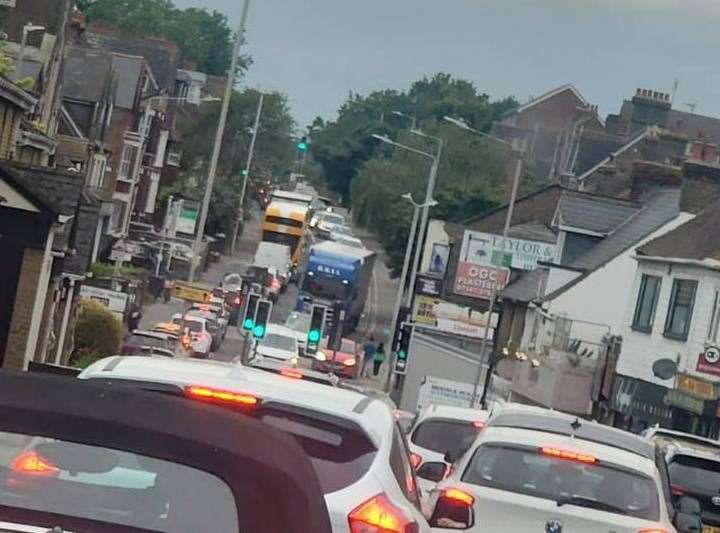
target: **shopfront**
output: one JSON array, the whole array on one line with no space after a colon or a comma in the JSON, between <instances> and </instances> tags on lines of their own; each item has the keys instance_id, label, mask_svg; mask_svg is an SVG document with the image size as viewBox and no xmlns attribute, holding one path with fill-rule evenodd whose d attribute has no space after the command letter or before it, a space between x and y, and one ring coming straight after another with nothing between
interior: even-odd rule
<instances>
[{"instance_id":1,"label":"shopfront","mask_svg":"<svg viewBox=\"0 0 720 533\"><path fill-rule=\"evenodd\" d=\"M664 401L671 409L672 419L669 427L675 430L717 439L719 426L717 416L717 389L714 383L688 374L677 374L675 388L667 392Z\"/></svg>"},{"instance_id":2,"label":"shopfront","mask_svg":"<svg viewBox=\"0 0 720 533\"><path fill-rule=\"evenodd\" d=\"M640 432L649 427L656 425L663 427L671 427L672 421L672 410L664 401L669 389L655 384L627 376L616 375L613 384L612 392L609 399L609 407L612 413L612 425L636 433Z\"/></svg>"}]
</instances>

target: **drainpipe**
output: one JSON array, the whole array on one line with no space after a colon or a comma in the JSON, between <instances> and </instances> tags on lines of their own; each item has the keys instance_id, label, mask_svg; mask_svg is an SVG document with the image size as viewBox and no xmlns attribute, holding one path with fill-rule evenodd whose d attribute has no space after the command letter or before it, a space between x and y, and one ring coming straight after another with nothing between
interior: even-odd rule
<instances>
[{"instance_id":1,"label":"drainpipe","mask_svg":"<svg viewBox=\"0 0 720 533\"><path fill-rule=\"evenodd\" d=\"M59 336L54 362L55 366L61 364L62 355L65 342L70 312L72 305L74 296L75 284L75 278L69 278L69 285L66 296L64 309Z\"/></svg>"},{"instance_id":2,"label":"drainpipe","mask_svg":"<svg viewBox=\"0 0 720 533\"><path fill-rule=\"evenodd\" d=\"M29 362L33 360L37 346L41 320L44 318L43 314L44 304L47 294L53 260L52 250L55 237L55 233L58 229L57 225L53 224L49 230L45 245L40 272L38 279L37 288L34 301L23 363L23 370L28 371Z\"/></svg>"}]
</instances>

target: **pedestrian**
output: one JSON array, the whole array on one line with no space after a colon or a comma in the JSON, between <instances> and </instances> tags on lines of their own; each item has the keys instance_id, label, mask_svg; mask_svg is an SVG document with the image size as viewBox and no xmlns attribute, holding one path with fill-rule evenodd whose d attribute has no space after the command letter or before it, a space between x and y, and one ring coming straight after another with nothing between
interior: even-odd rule
<instances>
[{"instance_id":1,"label":"pedestrian","mask_svg":"<svg viewBox=\"0 0 720 533\"><path fill-rule=\"evenodd\" d=\"M384 343L381 342L377 348L374 356L373 363L373 375L378 376L381 366L385 359Z\"/></svg>"},{"instance_id":2,"label":"pedestrian","mask_svg":"<svg viewBox=\"0 0 720 533\"><path fill-rule=\"evenodd\" d=\"M371 368L377 348L375 342L373 335L371 335L368 340L365 344L363 348L364 353L363 360L363 365L361 375L363 377L369 377L370 372Z\"/></svg>"},{"instance_id":3,"label":"pedestrian","mask_svg":"<svg viewBox=\"0 0 720 533\"><path fill-rule=\"evenodd\" d=\"M128 325L131 332L139 328L142 317L142 312L139 306L134 305L130 313L128 320Z\"/></svg>"}]
</instances>

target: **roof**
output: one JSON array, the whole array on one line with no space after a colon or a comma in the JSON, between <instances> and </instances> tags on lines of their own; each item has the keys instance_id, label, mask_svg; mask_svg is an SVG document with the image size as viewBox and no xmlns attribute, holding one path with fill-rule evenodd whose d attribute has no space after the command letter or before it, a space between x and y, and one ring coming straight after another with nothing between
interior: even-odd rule
<instances>
[{"instance_id":1,"label":"roof","mask_svg":"<svg viewBox=\"0 0 720 533\"><path fill-rule=\"evenodd\" d=\"M575 228L579 228L605 235L609 233L634 214L642 207L637 203L603 197L571 195L564 195L559 202L556 224Z\"/></svg>"},{"instance_id":2,"label":"roof","mask_svg":"<svg viewBox=\"0 0 720 533\"><path fill-rule=\"evenodd\" d=\"M583 105L588 105L588 103L579 91L571 84L566 84L546 92L538 97L532 99L527 103L509 111L505 116L508 116L513 114L522 112L551 98L566 91L570 91Z\"/></svg>"},{"instance_id":3,"label":"roof","mask_svg":"<svg viewBox=\"0 0 720 533\"><path fill-rule=\"evenodd\" d=\"M529 302L534 300L540 297L548 274L548 270L544 268L537 268L522 275L516 280L503 289L501 293L502 298L516 301Z\"/></svg>"},{"instance_id":4,"label":"roof","mask_svg":"<svg viewBox=\"0 0 720 533\"><path fill-rule=\"evenodd\" d=\"M707 259L720 260L720 200L717 200L706 208L694 218L669 232L641 246L637 251L640 256L658 257L701 261Z\"/></svg>"},{"instance_id":5,"label":"roof","mask_svg":"<svg viewBox=\"0 0 720 533\"><path fill-rule=\"evenodd\" d=\"M5 175L10 174L15 182L19 183L51 209L61 215L71 216L75 215L84 185L84 176L55 169L14 165L1 167Z\"/></svg>"},{"instance_id":6,"label":"roof","mask_svg":"<svg viewBox=\"0 0 720 533\"><path fill-rule=\"evenodd\" d=\"M72 46L69 50L63 73L63 81L62 92L63 96L90 102L97 102L101 100L108 79L112 71L112 55L105 51Z\"/></svg>"},{"instance_id":7,"label":"roof","mask_svg":"<svg viewBox=\"0 0 720 533\"><path fill-rule=\"evenodd\" d=\"M592 175L598 170L610 162L616 157L622 154L636 145L648 136L652 130L652 127L648 127L643 130L631 140L619 148L577 177L577 181L581 182Z\"/></svg>"},{"instance_id":8,"label":"roof","mask_svg":"<svg viewBox=\"0 0 720 533\"><path fill-rule=\"evenodd\" d=\"M12 373L4 371L0 373L0 431L47 437L125 451L189 466L209 473L225 481L232 491L238 507L239 530L269 533L282 530L298 533L309 531L330 532L326 508L318 480L307 457L293 439L259 422L210 405L188 402L169 395L152 394L128 387L110 387L100 382L90 383L67 377L29 373ZM276 498L258 498L248 491L259 488ZM246 501L253 501L252 509L243 507Z\"/></svg>"},{"instance_id":9,"label":"roof","mask_svg":"<svg viewBox=\"0 0 720 533\"><path fill-rule=\"evenodd\" d=\"M274 216L289 218L291 214L292 216L305 218L310 207L301 204L284 201L273 200L267 207L265 213Z\"/></svg>"},{"instance_id":10,"label":"roof","mask_svg":"<svg viewBox=\"0 0 720 533\"><path fill-rule=\"evenodd\" d=\"M135 108L136 96L140 89L139 82L145 62L143 58L138 56L133 56L112 54L112 68L117 77L118 83L115 101L115 105L122 108L131 109Z\"/></svg>"},{"instance_id":11,"label":"roof","mask_svg":"<svg viewBox=\"0 0 720 533\"><path fill-rule=\"evenodd\" d=\"M702 137L713 141L716 143L720 142L720 119L712 117L681 111L674 109L668 111L667 127L673 132L685 134L691 139L696 139Z\"/></svg>"},{"instance_id":12,"label":"roof","mask_svg":"<svg viewBox=\"0 0 720 533\"><path fill-rule=\"evenodd\" d=\"M9 100L14 104L26 110L28 110L34 106L38 101L30 94L19 87L11 81L1 76L0 77L0 97Z\"/></svg>"}]
</instances>

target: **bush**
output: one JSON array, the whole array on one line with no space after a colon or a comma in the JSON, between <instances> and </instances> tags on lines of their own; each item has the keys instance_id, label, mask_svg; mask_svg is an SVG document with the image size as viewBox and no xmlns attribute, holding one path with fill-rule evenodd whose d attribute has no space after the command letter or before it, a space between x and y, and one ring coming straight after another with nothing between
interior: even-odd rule
<instances>
[{"instance_id":1,"label":"bush","mask_svg":"<svg viewBox=\"0 0 720 533\"><path fill-rule=\"evenodd\" d=\"M81 303L80 314L75 329L75 351L71 359L71 365L82 368L101 358L118 354L124 331L123 324L112 312L98 302L86 300Z\"/></svg>"}]
</instances>

